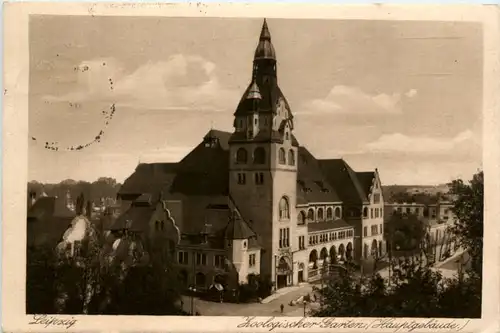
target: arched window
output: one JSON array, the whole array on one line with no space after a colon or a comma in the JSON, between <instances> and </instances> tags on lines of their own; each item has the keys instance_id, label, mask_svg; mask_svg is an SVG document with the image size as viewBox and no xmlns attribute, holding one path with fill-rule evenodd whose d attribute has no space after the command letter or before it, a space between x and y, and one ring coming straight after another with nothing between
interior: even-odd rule
<instances>
[{"instance_id":1,"label":"arched window","mask_svg":"<svg viewBox=\"0 0 500 333\"><path fill-rule=\"evenodd\" d=\"M305 224L306 215L305 214L303 211L300 211L297 217L297 223L300 224Z\"/></svg>"},{"instance_id":2,"label":"arched window","mask_svg":"<svg viewBox=\"0 0 500 333\"><path fill-rule=\"evenodd\" d=\"M279 216L280 220L285 220L290 218L289 203L287 198L286 197L282 197L279 203Z\"/></svg>"},{"instance_id":3,"label":"arched window","mask_svg":"<svg viewBox=\"0 0 500 333\"><path fill-rule=\"evenodd\" d=\"M295 165L295 155L293 150L291 148L288 153L288 164L291 165Z\"/></svg>"},{"instance_id":4,"label":"arched window","mask_svg":"<svg viewBox=\"0 0 500 333\"><path fill-rule=\"evenodd\" d=\"M240 147L237 151L236 158L236 162L239 164L243 164L247 163L248 159L248 154L246 150L247 149L241 148Z\"/></svg>"},{"instance_id":5,"label":"arched window","mask_svg":"<svg viewBox=\"0 0 500 333\"><path fill-rule=\"evenodd\" d=\"M341 218L341 212L340 207L336 207L335 210L335 218Z\"/></svg>"},{"instance_id":6,"label":"arched window","mask_svg":"<svg viewBox=\"0 0 500 333\"><path fill-rule=\"evenodd\" d=\"M307 219L310 221L314 221L314 209L311 208L308 210Z\"/></svg>"},{"instance_id":7,"label":"arched window","mask_svg":"<svg viewBox=\"0 0 500 333\"><path fill-rule=\"evenodd\" d=\"M257 147L254 151L254 164L264 164L266 159L264 147Z\"/></svg>"},{"instance_id":8,"label":"arched window","mask_svg":"<svg viewBox=\"0 0 500 333\"><path fill-rule=\"evenodd\" d=\"M323 215L323 208L318 208L317 212L318 220L321 220L319 221L323 220L324 216Z\"/></svg>"},{"instance_id":9,"label":"arched window","mask_svg":"<svg viewBox=\"0 0 500 333\"><path fill-rule=\"evenodd\" d=\"M332 220L333 218L333 209L330 207L328 207L326 212L326 216L327 220Z\"/></svg>"},{"instance_id":10,"label":"arched window","mask_svg":"<svg viewBox=\"0 0 500 333\"><path fill-rule=\"evenodd\" d=\"M289 140L289 133L287 132L286 131L285 136L286 140Z\"/></svg>"},{"instance_id":11,"label":"arched window","mask_svg":"<svg viewBox=\"0 0 500 333\"><path fill-rule=\"evenodd\" d=\"M368 218L368 209L369 208L365 207L363 209L363 216L364 218Z\"/></svg>"},{"instance_id":12,"label":"arched window","mask_svg":"<svg viewBox=\"0 0 500 333\"><path fill-rule=\"evenodd\" d=\"M279 163L282 164L286 164L286 156L285 156L286 154L284 149L282 148L280 148L279 153Z\"/></svg>"}]
</instances>

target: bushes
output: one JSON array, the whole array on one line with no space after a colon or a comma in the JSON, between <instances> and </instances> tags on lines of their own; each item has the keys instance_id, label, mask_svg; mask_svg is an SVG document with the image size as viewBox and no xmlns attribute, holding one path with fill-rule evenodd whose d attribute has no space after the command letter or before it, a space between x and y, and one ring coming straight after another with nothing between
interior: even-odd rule
<instances>
[{"instance_id":1,"label":"bushes","mask_svg":"<svg viewBox=\"0 0 500 333\"><path fill-rule=\"evenodd\" d=\"M238 298L240 302L249 302L256 301L260 298L262 299L267 297L271 295L273 286L270 276L263 276L251 274L248 277L248 283L244 284L240 284L238 290L239 294L239 298Z\"/></svg>"}]
</instances>

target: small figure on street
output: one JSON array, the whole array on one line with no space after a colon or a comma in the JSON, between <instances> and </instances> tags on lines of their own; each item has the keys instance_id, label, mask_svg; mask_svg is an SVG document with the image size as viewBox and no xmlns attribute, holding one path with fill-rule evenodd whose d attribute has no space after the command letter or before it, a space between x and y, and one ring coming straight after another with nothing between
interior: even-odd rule
<instances>
[{"instance_id":1,"label":"small figure on street","mask_svg":"<svg viewBox=\"0 0 500 333\"><path fill-rule=\"evenodd\" d=\"M284 309L284 305L282 303L280 306L281 313L283 314Z\"/></svg>"}]
</instances>

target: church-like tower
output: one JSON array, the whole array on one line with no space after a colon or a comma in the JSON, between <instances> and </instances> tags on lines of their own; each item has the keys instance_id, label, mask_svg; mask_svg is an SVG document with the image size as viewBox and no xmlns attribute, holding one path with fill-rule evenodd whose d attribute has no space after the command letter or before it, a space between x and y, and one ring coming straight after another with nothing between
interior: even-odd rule
<instances>
[{"instance_id":1,"label":"church-like tower","mask_svg":"<svg viewBox=\"0 0 500 333\"><path fill-rule=\"evenodd\" d=\"M251 82L242 97L234 114L234 131L230 140L230 194L244 217L258 236L262 248L261 275L269 274L278 287L294 283L292 253L298 245L294 236L296 224L296 192L298 143L293 135L293 117L288 103L278 85L276 55L266 20L264 21L254 57Z\"/></svg>"}]
</instances>

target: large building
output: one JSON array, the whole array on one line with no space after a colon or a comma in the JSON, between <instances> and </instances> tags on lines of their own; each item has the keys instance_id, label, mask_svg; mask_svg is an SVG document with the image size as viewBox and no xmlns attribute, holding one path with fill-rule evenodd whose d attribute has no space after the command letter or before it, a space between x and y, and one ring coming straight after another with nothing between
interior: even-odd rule
<instances>
[{"instance_id":1,"label":"large building","mask_svg":"<svg viewBox=\"0 0 500 333\"><path fill-rule=\"evenodd\" d=\"M295 124L292 109L278 85L277 60L268 26L264 20L254 59L250 82L234 112L234 129L231 133L211 129L205 136L202 142L178 163L139 164L135 171L124 183L119 192L119 198L128 208L110 229L117 231L127 227L140 231L146 238L165 237L172 246L181 269L181 279L188 285L206 288L215 283L230 285L247 282L250 274L269 276L277 288L317 279L325 264L346 261L356 262L384 255L383 225L384 205L378 171L356 172L342 159L316 159L305 147L301 146L294 134Z\"/></svg>"}]
</instances>

